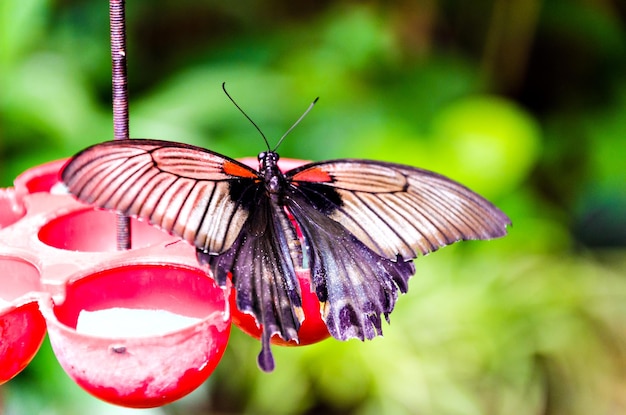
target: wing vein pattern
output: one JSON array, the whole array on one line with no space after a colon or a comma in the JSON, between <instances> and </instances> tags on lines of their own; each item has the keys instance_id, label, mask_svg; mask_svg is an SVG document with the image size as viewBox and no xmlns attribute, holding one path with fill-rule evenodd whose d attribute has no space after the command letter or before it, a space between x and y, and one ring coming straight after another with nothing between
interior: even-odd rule
<instances>
[{"instance_id":1,"label":"wing vein pattern","mask_svg":"<svg viewBox=\"0 0 626 415\"><path fill-rule=\"evenodd\" d=\"M364 244L381 256L394 261L398 255L405 260L416 258L420 254L427 254L459 240L488 239L504 236L510 221L507 216L488 201L462 185L436 173L403 165L365 160L336 160L309 164L287 173L293 185L305 193L307 198L330 218L339 223ZM314 170L323 172L328 179L324 183L297 179L308 176L307 171Z\"/></svg>"},{"instance_id":2,"label":"wing vein pattern","mask_svg":"<svg viewBox=\"0 0 626 415\"><path fill-rule=\"evenodd\" d=\"M255 171L236 161L198 147L165 141L133 139L103 143L86 149L74 157L64 169L61 177L71 192L83 201L130 216L143 218L167 231L184 239L201 250L210 253L221 253L228 249L235 241L248 217L248 208L237 196L254 186L258 179ZM228 174L224 169L225 160L248 172L249 176L244 178Z\"/></svg>"}]
</instances>

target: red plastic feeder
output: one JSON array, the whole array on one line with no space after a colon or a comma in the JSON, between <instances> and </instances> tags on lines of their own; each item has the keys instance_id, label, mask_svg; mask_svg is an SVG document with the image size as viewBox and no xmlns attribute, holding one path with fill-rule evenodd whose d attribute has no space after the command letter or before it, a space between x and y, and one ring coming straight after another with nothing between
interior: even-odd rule
<instances>
[{"instance_id":1,"label":"red plastic feeder","mask_svg":"<svg viewBox=\"0 0 626 415\"><path fill-rule=\"evenodd\" d=\"M41 306L48 323L48 331L53 349L63 368L81 387L103 400L120 405L132 407L148 407L164 405L182 397L196 388L211 374L224 352L230 332L230 320L224 291L201 270L169 263L139 263L135 262L89 274L67 284L65 301L57 305L50 301Z\"/></svg>"},{"instance_id":2,"label":"red plastic feeder","mask_svg":"<svg viewBox=\"0 0 626 415\"><path fill-rule=\"evenodd\" d=\"M37 299L33 294L39 291L39 273L36 267L27 262L15 257L0 257L0 384L11 379L27 366L39 349L46 333L46 324L39 311Z\"/></svg>"},{"instance_id":3,"label":"red plastic feeder","mask_svg":"<svg viewBox=\"0 0 626 415\"><path fill-rule=\"evenodd\" d=\"M10 188L11 189L0 189L0 229L7 227L18 221L20 219L26 214L25 209L14 189Z\"/></svg>"},{"instance_id":4,"label":"red plastic feeder","mask_svg":"<svg viewBox=\"0 0 626 415\"><path fill-rule=\"evenodd\" d=\"M230 331L229 289L221 289L197 262L194 248L142 221L131 219L133 249L121 252L116 249L115 214L85 206L66 193L57 178L65 160L45 164L26 171L15 180L15 188L0 190L0 384L13 377L28 364L40 346L46 331L46 321L53 349L65 371L84 389L103 400L120 405L134 407L160 406L182 397L204 382L217 365L225 349Z\"/></svg>"},{"instance_id":5,"label":"red plastic feeder","mask_svg":"<svg viewBox=\"0 0 626 415\"><path fill-rule=\"evenodd\" d=\"M41 227L38 236L41 241L50 246L64 250L88 252L112 252L117 251L116 236L116 224L117 216L107 211L87 207L79 210L74 210L51 220ZM132 248L136 249L148 247L171 241L171 236L147 223L131 217Z\"/></svg>"}]
</instances>

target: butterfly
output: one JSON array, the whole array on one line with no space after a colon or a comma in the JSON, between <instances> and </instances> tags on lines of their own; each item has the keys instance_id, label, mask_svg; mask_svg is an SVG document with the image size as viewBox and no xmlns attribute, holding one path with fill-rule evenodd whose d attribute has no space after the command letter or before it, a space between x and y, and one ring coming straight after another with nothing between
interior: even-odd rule
<instances>
[{"instance_id":1,"label":"butterfly","mask_svg":"<svg viewBox=\"0 0 626 415\"><path fill-rule=\"evenodd\" d=\"M309 267L312 287L320 303L320 311L330 333L336 339L370 339L382 334L382 315L388 321L399 294L407 292L409 279L415 272L413 259L460 240L485 240L505 236L510 219L489 201L460 184L434 172L404 165L372 160L342 159L309 163L283 173L278 166L279 156L275 149L258 154L259 168L255 170L236 160L206 149L186 144L148 139L127 139L96 144L76 154L62 170L61 177L71 193L81 201L126 215L144 219L195 246L199 264L208 267L219 285L224 286L230 277L236 290L236 304L240 311L253 315L263 328L259 367L268 372L275 368L269 340L276 333L285 341L298 341L298 330L303 319L302 302L296 270ZM282 138L307 114L312 105Z\"/></svg>"}]
</instances>

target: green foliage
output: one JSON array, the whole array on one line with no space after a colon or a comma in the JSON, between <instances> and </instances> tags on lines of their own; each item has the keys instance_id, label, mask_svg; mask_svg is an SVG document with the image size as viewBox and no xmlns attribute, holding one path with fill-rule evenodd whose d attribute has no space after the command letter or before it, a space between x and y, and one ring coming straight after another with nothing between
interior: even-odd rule
<instances>
[{"instance_id":1,"label":"green foliage","mask_svg":"<svg viewBox=\"0 0 626 415\"><path fill-rule=\"evenodd\" d=\"M271 140L277 140L317 95L320 103L281 146L281 156L316 160L340 157L364 157L394 161L437 170L486 195L511 216L514 226L507 238L491 242L459 244L416 261L417 272L407 295L401 297L382 338L367 343L327 341L302 348L276 348L277 371L267 376L254 366L259 343L236 331L222 362L201 393L153 413L195 413L510 414L605 414L626 412L623 394L626 305L626 167L626 116L626 29L615 2L551 1L474 2L451 1L382 3L336 2L204 2L188 1L128 2L131 136L191 142L235 157L254 156L265 147L260 137L220 91L222 82ZM6 187L27 167L69 156L87 145L112 138L106 2L49 2L42 0L10 0L0 3L0 186ZM66 379L46 346L24 373L0 389L8 413L122 413L117 409L95 401Z\"/></svg>"}]
</instances>

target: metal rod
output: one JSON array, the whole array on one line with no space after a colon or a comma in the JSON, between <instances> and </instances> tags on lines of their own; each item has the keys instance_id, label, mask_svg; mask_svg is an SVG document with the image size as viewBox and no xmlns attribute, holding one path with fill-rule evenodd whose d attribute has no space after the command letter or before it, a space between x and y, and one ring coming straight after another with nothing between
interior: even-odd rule
<instances>
[{"instance_id":1,"label":"metal rod","mask_svg":"<svg viewBox=\"0 0 626 415\"><path fill-rule=\"evenodd\" d=\"M125 0L110 0L110 23L111 45L112 67L112 96L114 140L129 139L128 91L127 84L126 41L125 12ZM117 250L126 250L131 248L131 233L130 218L123 215L118 215L116 223Z\"/></svg>"}]
</instances>

